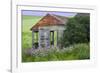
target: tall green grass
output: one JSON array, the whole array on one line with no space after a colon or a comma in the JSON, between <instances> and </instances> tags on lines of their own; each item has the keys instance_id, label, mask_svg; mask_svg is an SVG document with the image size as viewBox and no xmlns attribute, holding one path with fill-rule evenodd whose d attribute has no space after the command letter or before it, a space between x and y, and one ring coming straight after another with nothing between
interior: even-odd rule
<instances>
[{"instance_id":1,"label":"tall green grass","mask_svg":"<svg viewBox=\"0 0 100 73\"><path fill-rule=\"evenodd\" d=\"M90 59L90 48L88 43L81 43L83 44L78 44L72 45L66 48L62 49L53 48L47 49L42 49L34 50L32 54L30 55L31 54L27 54L23 53L22 60L24 62L32 62L47 61L55 61L70 60L79 60Z\"/></svg>"}]
</instances>

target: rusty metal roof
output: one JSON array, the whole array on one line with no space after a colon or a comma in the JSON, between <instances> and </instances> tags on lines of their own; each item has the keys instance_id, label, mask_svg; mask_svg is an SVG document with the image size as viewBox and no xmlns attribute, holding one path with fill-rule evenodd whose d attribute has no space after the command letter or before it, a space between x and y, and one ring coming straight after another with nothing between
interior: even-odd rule
<instances>
[{"instance_id":1,"label":"rusty metal roof","mask_svg":"<svg viewBox=\"0 0 100 73\"><path fill-rule=\"evenodd\" d=\"M48 26L56 26L54 25L60 26L64 26L67 21L67 17L55 15L53 14L48 14L42 18L41 19L41 20L34 25L31 29L32 30L38 30L39 27Z\"/></svg>"}]
</instances>

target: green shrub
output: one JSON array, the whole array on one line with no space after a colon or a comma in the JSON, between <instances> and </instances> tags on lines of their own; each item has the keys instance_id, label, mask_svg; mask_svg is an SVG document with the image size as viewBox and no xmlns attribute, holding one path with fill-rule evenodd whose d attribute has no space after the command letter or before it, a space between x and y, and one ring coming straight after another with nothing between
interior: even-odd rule
<instances>
[{"instance_id":1,"label":"green shrub","mask_svg":"<svg viewBox=\"0 0 100 73\"><path fill-rule=\"evenodd\" d=\"M74 17L73 18L69 18L68 22L66 24L64 33L63 37L62 37L60 42L61 42L62 47L66 47L72 45L72 44L83 43L88 43L90 40L90 16L87 14L83 14L85 15L78 13L80 14L78 14Z\"/></svg>"}]
</instances>

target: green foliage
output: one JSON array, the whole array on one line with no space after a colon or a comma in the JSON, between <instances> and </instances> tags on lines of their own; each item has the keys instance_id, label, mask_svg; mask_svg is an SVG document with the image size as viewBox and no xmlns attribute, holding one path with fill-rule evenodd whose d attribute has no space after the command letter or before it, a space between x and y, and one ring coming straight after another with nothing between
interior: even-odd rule
<instances>
[{"instance_id":1,"label":"green foliage","mask_svg":"<svg viewBox=\"0 0 100 73\"><path fill-rule=\"evenodd\" d=\"M73 18L69 18L69 20L67 24L66 23L66 28L64 32L64 36L62 37L61 42L62 46L66 47L72 44L79 43L85 43L86 41L86 43L90 41L90 20L89 16L77 16Z\"/></svg>"},{"instance_id":2,"label":"green foliage","mask_svg":"<svg viewBox=\"0 0 100 73\"><path fill-rule=\"evenodd\" d=\"M90 57L90 52L89 48L90 48L88 43L84 43L82 44L78 44L72 45L66 48L62 49L53 48L49 49L38 49L33 51L32 55L31 55L24 53L23 53L22 57L22 61L25 62L32 62L47 61L55 61L70 60L80 60L89 59Z\"/></svg>"},{"instance_id":3,"label":"green foliage","mask_svg":"<svg viewBox=\"0 0 100 73\"><path fill-rule=\"evenodd\" d=\"M90 48L89 44L77 44L79 45L74 45L74 50L73 48L72 54L78 58L76 59L89 59L90 57Z\"/></svg>"}]
</instances>

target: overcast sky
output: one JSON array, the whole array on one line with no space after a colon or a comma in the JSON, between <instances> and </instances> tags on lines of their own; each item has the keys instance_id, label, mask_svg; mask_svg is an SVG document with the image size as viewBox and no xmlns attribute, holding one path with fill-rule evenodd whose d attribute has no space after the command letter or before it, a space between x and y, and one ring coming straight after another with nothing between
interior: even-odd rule
<instances>
[{"instance_id":1,"label":"overcast sky","mask_svg":"<svg viewBox=\"0 0 100 73\"><path fill-rule=\"evenodd\" d=\"M72 17L76 15L78 13L68 12L51 12L47 11L49 12L43 11L38 11L26 10L22 10L22 15L26 15L37 16L44 16L49 13L50 14L54 14L64 16L68 17Z\"/></svg>"}]
</instances>

